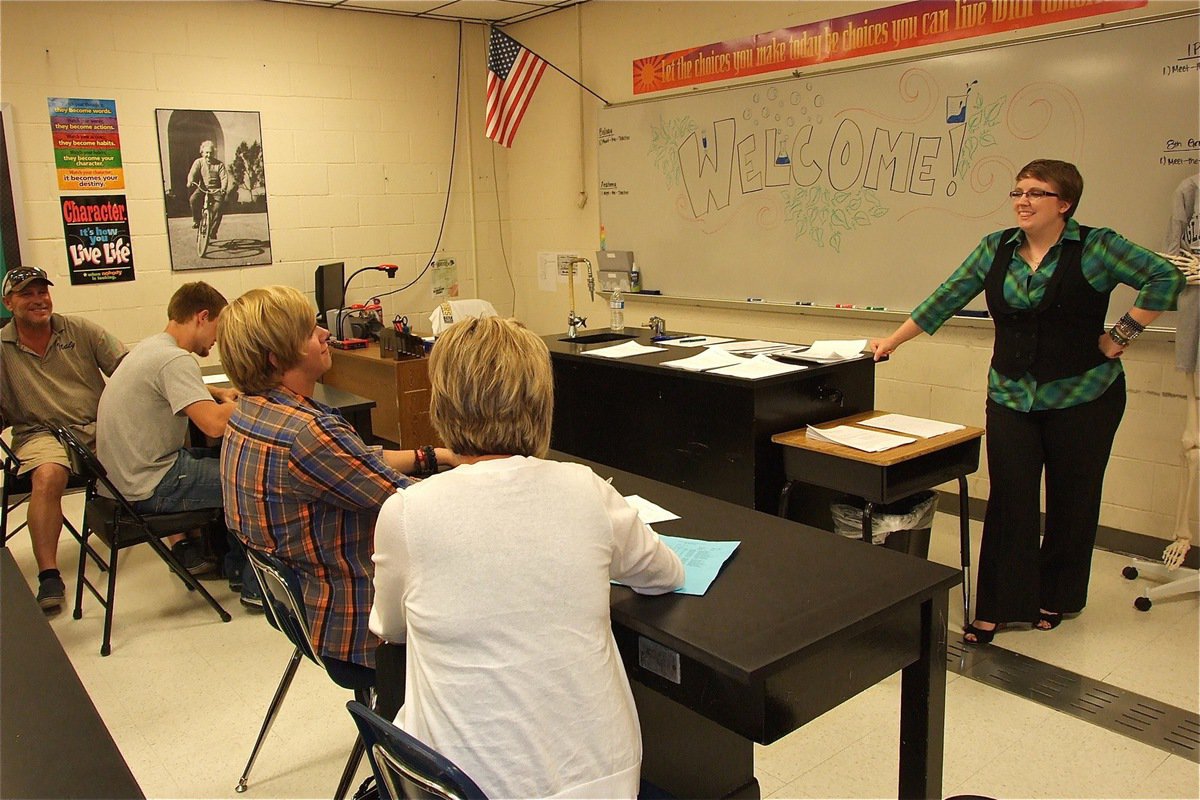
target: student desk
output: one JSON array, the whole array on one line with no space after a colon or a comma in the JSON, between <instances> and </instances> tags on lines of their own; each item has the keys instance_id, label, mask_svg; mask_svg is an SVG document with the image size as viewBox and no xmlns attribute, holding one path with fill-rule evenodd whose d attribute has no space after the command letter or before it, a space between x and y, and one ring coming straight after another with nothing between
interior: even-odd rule
<instances>
[{"instance_id":1,"label":"student desk","mask_svg":"<svg viewBox=\"0 0 1200 800\"><path fill-rule=\"evenodd\" d=\"M961 579L954 569L880 548L866 547L822 531L596 463L588 464L624 495L638 494L679 515L681 519L654 525L663 534L713 540L740 539L740 545L706 595L645 597L617 585L611 589L612 626L635 694L644 738L643 776L677 797L757 797L753 743L769 744L901 669L898 797L941 798L948 592Z\"/></svg>"},{"instance_id":2,"label":"student desk","mask_svg":"<svg viewBox=\"0 0 1200 800\"><path fill-rule=\"evenodd\" d=\"M870 453L833 443L810 439L805 428L773 435L772 441L783 446L785 469L788 478L779 495L778 516L788 517L792 489L800 481L863 498L866 502L862 519L863 541L872 542L872 513L875 505L893 502L954 479L958 480L961 565L963 572L963 599L965 619L970 620L970 545L967 476L977 470L983 429L969 426L963 429L876 453ZM856 414L820 426L851 425L889 412L876 410Z\"/></svg>"},{"instance_id":3,"label":"student desk","mask_svg":"<svg viewBox=\"0 0 1200 800\"><path fill-rule=\"evenodd\" d=\"M44 615L34 599L8 548L0 549L0 663L0 717L3 721L3 744L0 748L0 798L141 798L145 797Z\"/></svg>"},{"instance_id":4,"label":"student desk","mask_svg":"<svg viewBox=\"0 0 1200 800\"><path fill-rule=\"evenodd\" d=\"M544 337L551 354L555 384L552 448L763 511L774 511L784 474L782 454L770 441L771 434L872 409L874 402L874 361L870 355L828 365L815 364L796 372L753 381L662 366L663 362L697 355L697 349L668 345L660 352L616 360L588 355L589 351L621 342L585 343L560 334ZM654 345L647 329L627 328L624 333L644 345Z\"/></svg>"}]
</instances>

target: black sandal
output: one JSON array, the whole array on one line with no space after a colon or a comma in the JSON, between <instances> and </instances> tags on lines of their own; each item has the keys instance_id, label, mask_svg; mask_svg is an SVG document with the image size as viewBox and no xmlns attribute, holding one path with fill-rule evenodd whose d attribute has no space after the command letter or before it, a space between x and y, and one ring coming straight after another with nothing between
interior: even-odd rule
<instances>
[{"instance_id":1,"label":"black sandal","mask_svg":"<svg viewBox=\"0 0 1200 800\"><path fill-rule=\"evenodd\" d=\"M1034 627L1041 631L1049 631L1059 626L1063 619L1063 614L1053 612L1039 611L1039 619Z\"/></svg>"},{"instance_id":2,"label":"black sandal","mask_svg":"<svg viewBox=\"0 0 1200 800\"><path fill-rule=\"evenodd\" d=\"M989 630L985 630L978 628L973 624L968 624L964 626L963 635L963 641L969 644L990 644L999 628L999 624L994 628ZM966 638L968 636L975 636L974 640Z\"/></svg>"}]
</instances>

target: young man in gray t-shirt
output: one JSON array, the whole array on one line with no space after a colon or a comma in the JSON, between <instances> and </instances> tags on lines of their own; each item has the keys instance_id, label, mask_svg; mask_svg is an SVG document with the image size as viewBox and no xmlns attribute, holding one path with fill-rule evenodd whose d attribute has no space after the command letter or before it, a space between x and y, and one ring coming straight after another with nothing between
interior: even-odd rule
<instances>
[{"instance_id":1,"label":"young man in gray t-shirt","mask_svg":"<svg viewBox=\"0 0 1200 800\"><path fill-rule=\"evenodd\" d=\"M218 319L228 301L216 290L204 282L187 283L174 293L167 308L169 321L163 332L147 338L134 347L112 375L100 399L97 423L97 454L117 489L140 510L149 514L223 507L217 453L189 447L189 421L208 437L220 437L234 409L238 393L233 389L205 386L198 362L192 355L207 356L215 341ZM203 555L203 547L187 537L179 536L168 540L176 557L193 575L211 571L216 563Z\"/></svg>"}]
</instances>

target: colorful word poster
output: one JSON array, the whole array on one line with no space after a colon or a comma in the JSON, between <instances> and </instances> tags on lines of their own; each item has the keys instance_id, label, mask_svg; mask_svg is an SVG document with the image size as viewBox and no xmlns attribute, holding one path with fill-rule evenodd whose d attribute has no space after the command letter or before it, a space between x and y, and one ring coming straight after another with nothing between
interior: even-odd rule
<instances>
[{"instance_id":1,"label":"colorful word poster","mask_svg":"<svg viewBox=\"0 0 1200 800\"><path fill-rule=\"evenodd\" d=\"M129 225L127 204L125 195L107 195L103 196L65 196L60 198L71 285L85 284L134 281L134 263Z\"/></svg>"},{"instance_id":2,"label":"colorful word poster","mask_svg":"<svg viewBox=\"0 0 1200 800\"><path fill-rule=\"evenodd\" d=\"M108 190L125 189L115 101L108 100L65 98L48 98L49 110L59 190Z\"/></svg>"}]
</instances>

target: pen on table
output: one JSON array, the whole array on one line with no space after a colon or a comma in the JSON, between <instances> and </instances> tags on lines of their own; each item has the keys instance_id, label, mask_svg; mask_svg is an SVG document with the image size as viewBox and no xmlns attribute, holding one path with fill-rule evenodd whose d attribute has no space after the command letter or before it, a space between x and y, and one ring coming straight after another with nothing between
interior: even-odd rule
<instances>
[{"instance_id":1,"label":"pen on table","mask_svg":"<svg viewBox=\"0 0 1200 800\"><path fill-rule=\"evenodd\" d=\"M687 343L703 341L707 337L701 336L699 337L681 338L678 343Z\"/></svg>"}]
</instances>

